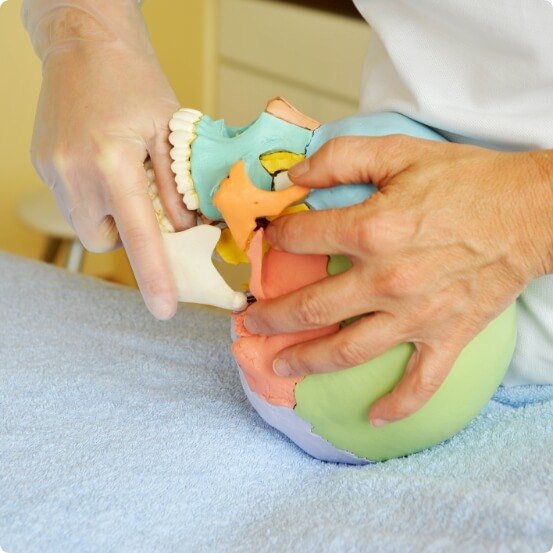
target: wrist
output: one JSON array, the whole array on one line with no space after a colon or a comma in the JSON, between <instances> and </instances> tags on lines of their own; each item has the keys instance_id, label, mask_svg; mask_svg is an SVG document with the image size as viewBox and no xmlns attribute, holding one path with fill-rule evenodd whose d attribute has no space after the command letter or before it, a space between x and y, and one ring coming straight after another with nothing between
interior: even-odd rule
<instances>
[{"instance_id":1,"label":"wrist","mask_svg":"<svg viewBox=\"0 0 553 553\"><path fill-rule=\"evenodd\" d=\"M129 47L143 44L148 42L145 24L140 11L140 3L136 0L24 0L21 15L24 26L29 34L37 55L44 62L49 55L57 51L85 48L90 45L96 47L103 43Z\"/></svg>"}]
</instances>

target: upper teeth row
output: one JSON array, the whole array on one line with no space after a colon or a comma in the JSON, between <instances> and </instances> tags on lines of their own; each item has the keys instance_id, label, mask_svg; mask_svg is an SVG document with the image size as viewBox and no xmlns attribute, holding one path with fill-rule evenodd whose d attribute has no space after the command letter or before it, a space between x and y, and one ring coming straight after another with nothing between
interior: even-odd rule
<instances>
[{"instance_id":1,"label":"upper teeth row","mask_svg":"<svg viewBox=\"0 0 553 553\"><path fill-rule=\"evenodd\" d=\"M172 132L169 137L169 141L173 146L169 156L174 160L171 167L176 176L177 189L179 193L183 194L183 199L187 208L191 210L195 210L199 208L199 199L196 192L191 172L190 158L191 156L191 146L196 137L195 129L197 124L203 115L200 111L184 108L176 112L170 122L169 127Z\"/></svg>"}]
</instances>

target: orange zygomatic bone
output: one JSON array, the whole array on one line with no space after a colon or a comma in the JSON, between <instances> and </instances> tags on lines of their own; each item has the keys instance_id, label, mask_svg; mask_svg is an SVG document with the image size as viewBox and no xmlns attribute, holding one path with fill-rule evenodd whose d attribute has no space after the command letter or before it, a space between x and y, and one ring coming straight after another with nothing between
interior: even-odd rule
<instances>
[{"instance_id":1,"label":"orange zygomatic bone","mask_svg":"<svg viewBox=\"0 0 553 553\"><path fill-rule=\"evenodd\" d=\"M222 181L219 189L213 197L213 204L219 209L237 244L244 252L247 247L249 238L256 227L256 218L277 216L288 206L301 200L308 195L310 189L294 185L282 191L266 191L258 188L249 180L244 161L239 161L231 168L229 177Z\"/></svg>"}]
</instances>

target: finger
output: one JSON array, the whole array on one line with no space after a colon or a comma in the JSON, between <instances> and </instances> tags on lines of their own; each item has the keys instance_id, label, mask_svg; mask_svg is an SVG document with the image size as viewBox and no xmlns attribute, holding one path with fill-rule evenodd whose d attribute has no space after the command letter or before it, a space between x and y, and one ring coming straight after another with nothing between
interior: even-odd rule
<instances>
[{"instance_id":1,"label":"finger","mask_svg":"<svg viewBox=\"0 0 553 553\"><path fill-rule=\"evenodd\" d=\"M100 253L108 252L120 247L121 243L118 231L112 216L104 214L102 209L98 208L95 213L90 213L90 208L81 209L82 203L70 209L69 216L72 225L85 249L91 252Z\"/></svg>"},{"instance_id":2,"label":"finger","mask_svg":"<svg viewBox=\"0 0 553 553\"><path fill-rule=\"evenodd\" d=\"M165 253L158 224L147 191L147 179L142 163L134 165L126 166L124 171L118 172L125 175L125 180L130 186L117 186L117 182L110 185L112 192L109 200L110 208L135 275L138 284L146 304L153 315L160 319L169 319L175 312L177 303L175 287Z\"/></svg>"},{"instance_id":3,"label":"finger","mask_svg":"<svg viewBox=\"0 0 553 553\"><path fill-rule=\"evenodd\" d=\"M461 350L456 348L452 350L444 345L444 349L440 351L432 348L425 344L417 344L402 379L391 392L378 400L371 408L369 417L373 426L378 427L405 418L414 413L426 404L433 395L439 388L449 373Z\"/></svg>"},{"instance_id":4,"label":"finger","mask_svg":"<svg viewBox=\"0 0 553 553\"><path fill-rule=\"evenodd\" d=\"M327 142L316 152L310 157L290 169L288 175L295 184L312 188L322 188L345 183L372 183L380 187L390 179L406 169L429 147L430 141L408 137L403 135L391 135L383 137L338 137Z\"/></svg>"},{"instance_id":5,"label":"finger","mask_svg":"<svg viewBox=\"0 0 553 553\"><path fill-rule=\"evenodd\" d=\"M396 329L391 315L384 313L377 313L364 317L344 328L337 333L323 338L306 342L279 352L273 364L274 371L281 376L300 376L319 373L325 373L357 366L378 356L402 341L401 336Z\"/></svg>"},{"instance_id":6,"label":"finger","mask_svg":"<svg viewBox=\"0 0 553 553\"><path fill-rule=\"evenodd\" d=\"M174 174L171 168L172 160L170 156L170 152L171 146L167 139L169 131L167 128L167 132L159 133L153 146L149 149L149 153L152 163L160 199L164 208L165 212L176 231L186 230L194 226L196 222L196 213L187 209L183 201L182 195L178 193Z\"/></svg>"},{"instance_id":7,"label":"finger","mask_svg":"<svg viewBox=\"0 0 553 553\"><path fill-rule=\"evenodd\" d=\"M346 208L318 211L308 211L280 217L271 223L265 231L265 238L275 248L298 254L318 254L329 255L333 254L356 255L365 238L365 231L372 212L372 207L370 202Z\"/></svg>"},{"instance_id":8,"label":"finger","mask_svg":"<svg viewBox=\"0 0 553 553\"><path fill-rule=\"evenodd\" d=\"M112 217L106 214L104 202L95 192L94 188L90 187L91 191L85 199L76 199L66 192L66 188L57 186L52 189L58 206L71 226L75 231L84 247L90 252L103 253L112 250L120 245L118 232Z\"/></svg>"},{"instance_id":9,"label":"finger","mask_svg":"<svg viewBox=\"0 0 553 553\"><path fill-rule=\"evenodd\" d=\"M371 297L369 285L359 281L353 268L345 273L329 277L284 296L270 300L258 301L251 305L244 317L244 324L247 330L254 334L271 335L323 328L342 321L350 317L371 312L376 310L376 306Z\"/></svg>"}]
</instances>

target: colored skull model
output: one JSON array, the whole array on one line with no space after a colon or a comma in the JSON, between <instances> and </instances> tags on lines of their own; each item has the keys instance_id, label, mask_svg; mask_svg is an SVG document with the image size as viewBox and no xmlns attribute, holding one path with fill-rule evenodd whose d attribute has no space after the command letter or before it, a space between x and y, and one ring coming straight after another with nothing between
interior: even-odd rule
<instances>
[{"instance_id":1,"label":"colored skull model","mask_svg":"<svg viewBox=\"0 0 553 553\"><path fill-rule=\"evenodd\" d=\"M331 138L345 135L378 136L398 133L434 140L445 140L438 133L396 112L355 116L322 126L300 113L282 99L274 99L255 122L244 128L231 128L194 110L180 110L170 122L173 166L179 191L189 209L197 209L208 223L181 233L173 233L157 197L153 172L149 169L150 191L164 236L181 300L214 304L241 312L233 315L233 353L239 367L242 384L251 403L267 422L287 435L305 451L322 460L351 463L363 463L401 456L425 449L450 437L469 423L485 405L502 380L514 349L516 326L515 307L511 306L467 345L442 386L423 408L406 419L378 428L371 427L367 415L371 404L394 387L401 378L413 348L410 344L401 344L373 360L343 371L299 378L276 376L271 367L277 353L290 345L339 332L340 325L299 333L267 337L248 334L242 323L246 297L228 287L209 261L214 248L229 263L251 262L250 291L253 299L274 298L350 268L349 259L339 256L297 255L269 248L263 239L264 223L282 214L304 210L342 207L362 202L376 190L371 184L352 184L312 191L293 185L287 178L287 170L299 160L313 153ZM223 222L229 227L222 231L218 222Z\"/></svg>"}]
</instances>

